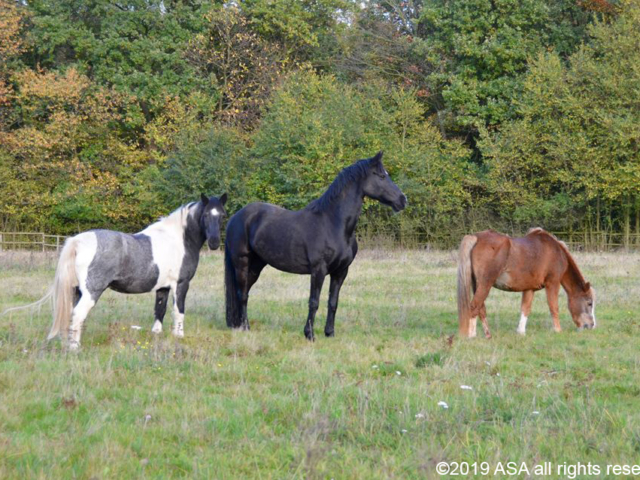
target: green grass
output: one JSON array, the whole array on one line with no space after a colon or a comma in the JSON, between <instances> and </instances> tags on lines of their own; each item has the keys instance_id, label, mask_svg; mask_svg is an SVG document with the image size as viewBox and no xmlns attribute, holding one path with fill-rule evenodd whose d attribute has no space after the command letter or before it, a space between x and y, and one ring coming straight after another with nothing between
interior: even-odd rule
<instances>
[{"instance_id":1,"label":"green grass","mask_svg":"<svg viewBox=\"0 0 640 480\"><path fill-rule=\"evenodd\" d=\"M188 296L184 339L176 340L169 335L170 318L165 319L165 333L158 337L151 335L153 296L106 293L88 317L79 354L64 354L58 341L45 343L50 322L48 306L38 313L19 312L0 318L0 478L438 478L434 466L440 461L526 462L531 469L536 463L640 464L640 356L638 352L640 280L640 254L583 254L576 257L598 294L596 331L577 332L569 318L564 293L561 299L562 334L553 333L543 292L536 295L526 338L516 335L520 295L493 290L486 305L494 339L461 340L456 336L455 257L450 253L361 251L342 290L334 339L323 337L328 281L324 289L314 345L303 339L309 277L289 275L267 268L252 292L249 307L251 332L230 332L224 324L222 254L205 254ZM0 258L0 309L35 300L46 291L53 276L53 258L37 255L4 253Z\"/></svg>"}]
</instances>

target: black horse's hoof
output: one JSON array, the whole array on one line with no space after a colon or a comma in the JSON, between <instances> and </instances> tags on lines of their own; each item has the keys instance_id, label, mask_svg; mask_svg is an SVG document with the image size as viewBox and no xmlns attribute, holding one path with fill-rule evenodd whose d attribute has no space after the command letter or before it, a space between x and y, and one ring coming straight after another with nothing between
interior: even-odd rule
<instances>
[{"instance_id":1,"label":"black horse's hoof","mask_svg":"<svg viewBox=\"0 0 640 480\"><path fill-rule=\"evenodd\" d=\"M333 337L335 336L335 332L333 331L325 331L325 336L328 337Z\"/></svg>"},{"instance_id":2,"label":"black horse's hoof","mask_svg":"<svg viewBox=\"0 0 640 480\"><path fill-rule=\"evenodd\" d=\"M315 336L312 334L305 331L305 333L304 333L307 340L311 341L309 342L314 342L315 340Z\"/></svg>"}]
</instances>

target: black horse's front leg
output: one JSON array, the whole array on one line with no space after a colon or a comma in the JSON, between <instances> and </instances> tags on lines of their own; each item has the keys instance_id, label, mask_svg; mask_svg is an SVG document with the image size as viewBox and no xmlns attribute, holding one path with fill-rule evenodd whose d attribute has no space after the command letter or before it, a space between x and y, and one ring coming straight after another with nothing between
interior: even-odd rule
<instances>
[{"instance_id":1,"label":"black horse's front leg","mask_svg":"<svg viewBox=\"0 0 640 480\"><path fill-rule=\"evenodd\" d=\"M319 306L320 295L326 273L322 269L321 271L315 271L311 276L311 283L309 303L309 312L307 322L304 331L305 337L310 341L315 341L314 332L314 319Z\"/></svg>"},{"instance_id":2,"label":"black horse's front leg","mask_svg":"<svg viewBox=\"0 0 640 480\"><path fill-rule=\"evenodd\" d=\"M154 308L154 313L155 321L152 330L153 333L161 333L163 328L163 321L166 311L167 303L170 290L169 288L161 288L156 291L156 300Z\"/></svg>"},{"instance_id":3,"label":"black horse's front leg","mask_svg":"<svg viewBox=\"0 0 640 480\"><path fill-rule=\"evenodd\" d=\"M328 304L328 312L325 327L325 335L328 337L334 337L334 332L335 316L337 310L340 290L343 283L346 278L348 272L348 268L331 274L330 290Z\"/></svg>"}]
</instances>

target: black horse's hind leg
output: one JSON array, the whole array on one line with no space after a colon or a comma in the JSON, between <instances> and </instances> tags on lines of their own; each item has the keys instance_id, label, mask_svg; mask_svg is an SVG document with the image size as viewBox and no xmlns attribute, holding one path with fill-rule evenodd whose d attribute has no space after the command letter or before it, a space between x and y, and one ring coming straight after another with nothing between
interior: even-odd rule
<instances>
[{"instance_id":1,"label":"black horse's hind leg","mask_svg":"<svg viewBox=\"0 0 640 480\"><path fill-rule=\"evenodd\" d=\"M334 331L335 317L338 305L339 295L341 287L348 273L348 268L333 273L331 276L330 290L328 304L328 313L325 328L325 335L328 337L334 337Z\"/></svg>"},{"instance_id":2,"label":"black horse's hind leg","mask_svg":"<svg viewBox=\"0 0 640 480\"><path fill-rule=\"evenodd\" d=\"M240 325L237 326L243 330L249 330L249 325L247 311L248 294L250 286L249 285L249 257L246 255L238 257L235 261L235 271L236 293L237 300L240 307Z\"/></svg>"},{"instance_id":3,"label":"black horse's hind leg","mask_svg":"<svg viewBox=\"0 0 640 480\"><path fill-rule=\"evenodd\" d=\"M163 320L166 312L167 302L169 296L170 288L166 288L158 289L156 292L156 299L154 309L154 315L155 321L152 330L153 333L162 333Z\"/></svg>"},{"instance_id":4,"label":"black horse's hind leg","mask_svg":"<svg viewBox=\"0 0 640 480\"><path fill-rule=\"evenodd\" d=\"M306 338L311 341L315 341L314 332L314 324L315 316L319 306L319 300L321 291L326 273L324 270L317 270L311 274L311 283L309 303L309 310L307 322L304 329L304 333Z\"/></svg>"},{"instance_id":5,"label":"black horse's hind leg","mask_svg":"<svg viewBox=\"0 0 640 480\"><path fill-rule=\"evenodd\" d=\"M243 330L249 330L250 326L248 318L248 303L249 291L258 279L261 272L267 264L255 255L251 255L240 257L236 262L236 270L235 268L237 287L237 295L240 307L240 317L241 321L240 328Z\"/></svg>"}]
</instances>

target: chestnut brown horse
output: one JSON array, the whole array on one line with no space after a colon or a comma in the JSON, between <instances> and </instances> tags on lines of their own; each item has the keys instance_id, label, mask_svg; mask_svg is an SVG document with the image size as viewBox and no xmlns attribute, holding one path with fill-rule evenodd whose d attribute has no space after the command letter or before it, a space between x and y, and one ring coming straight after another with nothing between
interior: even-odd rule
<instances>
[{"instance_id":1,"label":"chestnut brown horse","mask_svg":"<svg viewBox=\"0 0 640 480\"><path fill-rule=\"evenodd\" d=\"M561 331L558 313L558 293L561 285L567 293L569 310L577 328L595 328L595 291L584 278L565 244L538 227L529 231L525 237L515 238L489 230L464 237L459 248L458 291L459 332L462 336L476 337L477 316L480 316L486 337L491 338L486 315L485 301L492 286L505 291L522 292L521 318L516 332L525 334L527 320L535 291L545 288L555 332Z\"/></svg>"}]
</instances>

